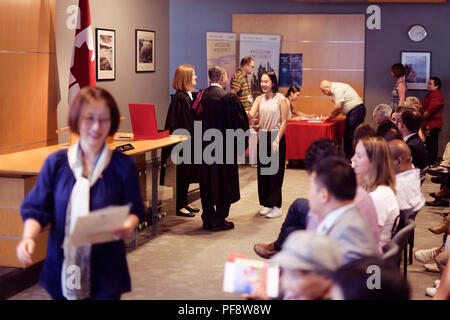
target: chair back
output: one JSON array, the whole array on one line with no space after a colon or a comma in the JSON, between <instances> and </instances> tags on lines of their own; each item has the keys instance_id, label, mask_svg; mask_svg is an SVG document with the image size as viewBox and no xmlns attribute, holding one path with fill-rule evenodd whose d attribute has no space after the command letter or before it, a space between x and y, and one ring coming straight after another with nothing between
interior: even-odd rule
<instances>
[{"instance_id":1,"label":"chair back","mask_svg":"<svg viewBox=\"0 0 450 320\"><path fill-rule=\"evenodd\" d=\"M400 251L405 247L408 241L408 240L413 232L416 224L414 220L412 219L406 219L403 227L397 231L397 232L392 239L399 247Z\"/></svg>"},{"instance_id":2,"label":"chair back","mask_svg":"<svg viewBox=\"0 0 450 320\"><path fill-rule=\"evenodd\" d=\"M392 228L391 233L391 238L392 238L405 226L406 222L408 219L415 220L415 218L419 210L418 211L406 210L400 210L400 214L399 215L396 219Z\"/></svg>"},{"instance_id":3,"label":"chair back","mask_svg":"<svg viewBox=\"0 0 450 320\"><path fill-rule=\"evenodd\" d=\"M397 243L391 240L383 247L383 252L382 259L387 262L390 263L394 264L398 266L398 262L400 261L401 257L401 251Z\"/></svg>"}]
</instances>

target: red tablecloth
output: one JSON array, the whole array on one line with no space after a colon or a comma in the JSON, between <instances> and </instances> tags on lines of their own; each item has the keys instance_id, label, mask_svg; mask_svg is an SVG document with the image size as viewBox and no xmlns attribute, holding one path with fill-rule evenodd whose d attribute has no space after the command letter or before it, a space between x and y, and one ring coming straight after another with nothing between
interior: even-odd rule
<instances>
[{"instance_id":1,"label":"red tablecloth","mask_svg":"<svg viewBox=\"0 0 450 320\"><path fill-rule=\"evenodd\" d=\"M307 148L311 145L311 143L320 138L325 137L332 139L341 140L343 136L345 127L345 119L334 119L330 121L322 123L310 123L306 120L298 121L288 121L285 133L286 141L286 159L304 159L305 157Z\"/></svg>"}]
</instances>

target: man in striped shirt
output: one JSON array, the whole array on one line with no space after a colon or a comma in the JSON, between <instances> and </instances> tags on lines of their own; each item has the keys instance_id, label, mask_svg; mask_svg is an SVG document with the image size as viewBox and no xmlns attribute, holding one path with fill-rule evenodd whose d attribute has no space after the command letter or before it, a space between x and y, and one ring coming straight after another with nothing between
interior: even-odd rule
<instances>
[{"instance_id":1,"label":"man in striped shirt","mask_svg":"<svg viewBox=\"0 0 450 320\"><path fill-rule=\"evenodd\" d=\"M245 56L247 57L242 58L240 63L240 67L237 71L233 76L230 83L230 91L236 95L243 105L245 109L251 108L253 101L253 97L251 93L250 86L248 79L248 75L252 74L255 67L255 63L253 58L249 56Z\"/></svg>"}]
</instances>

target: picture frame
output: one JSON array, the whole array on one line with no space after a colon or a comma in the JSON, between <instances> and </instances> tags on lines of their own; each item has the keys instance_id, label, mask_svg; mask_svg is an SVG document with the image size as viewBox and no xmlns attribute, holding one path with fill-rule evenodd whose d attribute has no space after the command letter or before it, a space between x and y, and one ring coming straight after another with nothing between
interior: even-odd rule
<instances>
[{"instance_id":1,"label":"picture frame","mask_svg":"<svg viewBox=\"0 0 450 320\"><path fill-rule=\"evenodd\" d=\"M136 29L135 34L135 69L136 73L151 72L155 72L155 31L149 30Z\"/></svg>"},{"instance_id":2,"label":"picture frame","mask_svg":"<svg viewBox=\"0 0 450 320\"><path fill-rule=\"evenodd\" d=\"M116 45L115 30L109 29L96 28L96 77L97 81L108 81L115 80L116 70Z\"/></svg>"},{"instance_id":3,"label":"picture frame","mask_svg":"<svg viewBox=\"0 0 450 320\"><path fill-rule=\"evenodd\" d=\"M401 62L406 68L405 80L408 90L427 90L427 84L430 77L431 69L431 52L411 52L401 51Z\"/></svg>"}]
</instances>

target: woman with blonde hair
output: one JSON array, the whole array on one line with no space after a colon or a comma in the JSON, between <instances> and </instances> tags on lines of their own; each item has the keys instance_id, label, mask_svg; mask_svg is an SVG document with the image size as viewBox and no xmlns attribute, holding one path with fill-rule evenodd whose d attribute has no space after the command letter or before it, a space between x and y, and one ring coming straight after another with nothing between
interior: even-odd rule
<instances>
[{"instance_id":1,"label":"woman with blonde hair","mask_svg":"<svg viewBox=\"0 0 450 320\"><path fill-rule=\"evenodd\" d=\"M395 173L389 149L385 140L380 137L366 137L359 140L356 146L355 153L351 160L356 174L360 176L358 180L363 188L368 192L372 199L377 213L380 232L380 247L382 247L391 239L393 226L399 213L399 208L395 193Z\"/></svg>"},{"instance_id":2,"label":"woman with blonde hair","mask_svg":"<svg viewBox=\"0 0 450 320\"><path fill-rule=\"evenodd\" d=\"M194 122L192 106L195 99L193 96L194 87L196 84L196 75L193 65L181 65L176 69L172 83L172 87L176 92L172 99L169 107L165 124L165 130L169 130L171 135L177 129L187 129L192 139L194 131ZM198 183L198 167L193 164L193 152L190 153L192 157L190 164L182 163L176 166L176 184L177 188L176 197L176 215L186 217L195 217L195 212L199 212L199 209L195 208L189 204L187 197L190 183ZM162 155L162 161L163 167L173 148L164 148ZM165 169L161 174L163 180ZM191 143L189 141L182 143Z\"/></svg>"}]
</instances>

